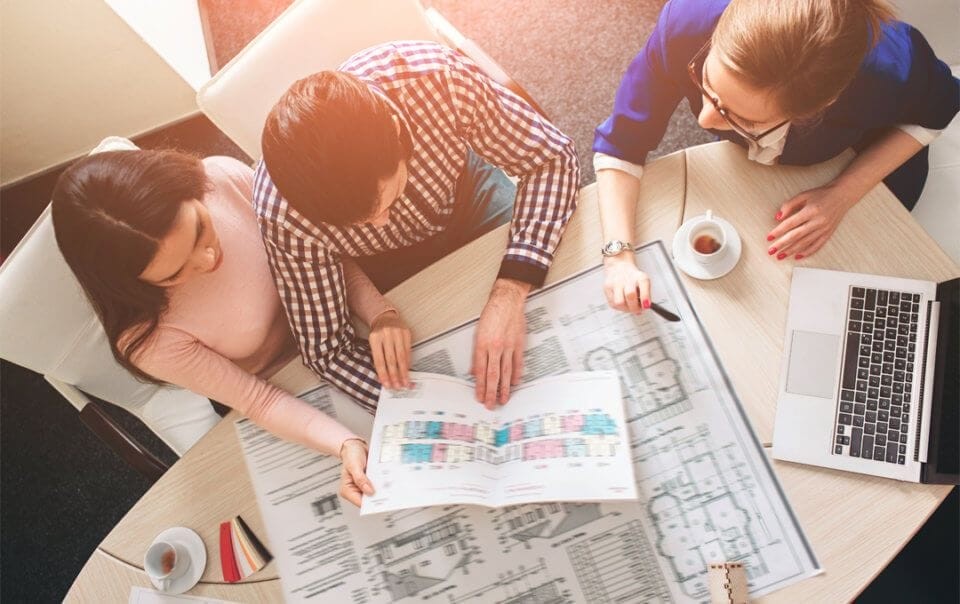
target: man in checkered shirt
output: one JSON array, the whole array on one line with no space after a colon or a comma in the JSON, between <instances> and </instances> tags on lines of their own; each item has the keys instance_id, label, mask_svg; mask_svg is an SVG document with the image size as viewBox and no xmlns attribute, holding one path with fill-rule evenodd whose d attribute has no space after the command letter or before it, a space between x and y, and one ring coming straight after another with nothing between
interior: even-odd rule
<instances>
[{"instance_id":1,"label":"man in checkered shirt","mask_svg":"<svg viewBox=\"0 0 960 604\"><path fill-rule=\"evenodd\" d=\"M500 85L460 53L430 42L397 42L372 47L348 59L337 71L321 72L294 83L273 109L263 130L263 157L255 172L254 203L271 267L304 361L317 373L372 410L377 403L381 383L393 387L408 384L409 333L396 317L406 336L371 345L357 338L350 323L343 264L346 259L359 264L382 291L500 223L511 221L509 240L501 266L476 330L473 364L477 399L489 407L506 402L521 374L526 329L523 303L531 288L542 285L568 219L575 208L580 168L573 142L521 98ZM519 179L517 187L490 164Z\"/></svg>"}]
</instances>

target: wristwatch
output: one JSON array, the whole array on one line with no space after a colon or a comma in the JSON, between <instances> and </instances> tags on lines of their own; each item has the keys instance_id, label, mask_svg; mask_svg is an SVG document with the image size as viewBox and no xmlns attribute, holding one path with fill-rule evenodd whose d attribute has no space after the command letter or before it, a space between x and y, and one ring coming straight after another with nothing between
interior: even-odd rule
<instances>
[{"instance_id":1,"label":"wristwatch","mask_svg":"<svg viewBox=\"0 0 960 604\"><path fill-rule=\"evenodd\" d=\"M602 256L606 257L615 256L624 251L633 251L634 247L631 243L618 240L611 240L604 245L601 249Z\"/></svg>"}]
</instances>

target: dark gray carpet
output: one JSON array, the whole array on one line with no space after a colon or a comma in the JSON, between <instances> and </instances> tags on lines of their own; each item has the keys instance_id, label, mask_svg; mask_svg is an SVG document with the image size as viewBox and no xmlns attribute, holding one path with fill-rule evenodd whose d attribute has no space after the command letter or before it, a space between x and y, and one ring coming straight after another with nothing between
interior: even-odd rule
<instances>
[{"instance_id":1,"label":"dark gray carpet","mask_svg":"<svg viewBox=\"0 0 960 604\"><path fill-rule=\"evenodd\" d=\"M648 37L664 2L660 0L623 1L607 0L588 2L576 0L530 0L507 2L500 0L433 0L430 4L465 35L475 41L536 99L557 125L575 140L582 163L582 182L586 184L594 181L591 150L594 128L609 114L617 86L630 61ZM651 157L656 157L685 147L710 141L713 137L698 128L685 101L675 114L663 141Z\"/></svg>"},{"instance_id":2,"label":"dark gray carpet","mask_svg":"<svg viewBox=\"0 0 960 604\"><path fill-rule=\"evenodd\" d=\"M101 540L151 485L128 466L83 425L76 410L53 390L41 376L6 362L0 362L2 377L0 384L0 490L2 494L0 556L2 579L0 586L0 602L59 602L75 577ZM157 451L162 449L149 431L137 430Z\"/></svg>"}]
</instances>

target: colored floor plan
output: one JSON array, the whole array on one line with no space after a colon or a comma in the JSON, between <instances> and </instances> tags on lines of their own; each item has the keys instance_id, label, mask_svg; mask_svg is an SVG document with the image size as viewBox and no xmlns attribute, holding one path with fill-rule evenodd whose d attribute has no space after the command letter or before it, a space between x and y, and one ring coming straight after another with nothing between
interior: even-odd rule
<instances>
[{"instance_id":1,"label":"colored floor plan","mask_svg":"<svg viewBox=\"0 0 960 604\"><path fill-rule=\"evenodd\" d=\"M520 459L524 461L568 457L610 457L615 455L619 444L616 423L609 415L600 413L574 413L570 414L549 414L499 426L483 422L472 424L444 421L407 421L386 426L383 432L379 461L418 464L462 463L477 460L502 463Z\"/></svg>"}]
</instances>

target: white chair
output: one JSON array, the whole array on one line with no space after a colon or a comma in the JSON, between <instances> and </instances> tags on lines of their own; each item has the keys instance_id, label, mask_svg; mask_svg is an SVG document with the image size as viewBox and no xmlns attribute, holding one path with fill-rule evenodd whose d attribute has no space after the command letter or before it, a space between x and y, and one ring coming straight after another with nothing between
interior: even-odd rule
<instances>
[{"instance_id":1,"label":"white chair","mask_svg":"<svg viewBox=\"0 0 960 604\"><path fill-rule=\"evenodd\" d=\"M960 119L956 117L943 133L930 145L928 178L924 190L911 214L956 262L960 261L960 198ZM958 25L960 21L960 0L902 0L895 2L901 19L913 25L922 32L939 58L950 66L955 77L960 77L960 45L957 41Z\"/></svg>"},{"instance_id":2,"label":"white chair","mask_svg":"<svg viewBox=\"0 0 960 604\"><path fill-rule=\"evenodd\" d=\"M293 82L310 74L335 68L356 52L377 44L397 40L431 40L456 48L471 58L492 77L524 98L543 113L525 91L479 47L461 34L434 9L424 10L417 0L297 0L198 91L197 102L202 112L252 158L259 158L261 132L269 111Z\"/></svg>"},{"instance_id":3,"label":"white chair","mask_svg":"<svg viewBox=\"0 0 960 604\"><path fill-rule=\"evenodd\" d=\"M930 145L929 158L929 171L925 188L912 213L914 217L954 261L960 263L960 182L960 118L955 117L943 133ZM953 75L960 78L960 64L953 66Z\"/></svg>"},{"instance_id":4,"label":"white chair","mask_svg":"<svg viewBox=\"0 0 960 604\"><path fill-rule=\"evenodd\" d=\"M60 252L55 239L49 205L24 238L0 267L0 357L39 373L80 412L81 419L102 439L115 449L132 465L150 478L158 478L167 467L134 440L106 414L90 396L124 407L140 419L179 455L183 454L220 420L208 399L185 390L142 383L117 363L111 353L102 325ZM111 136L92 152L120 149L137 149L130 141Z\"/></svg>"},{"instance_id":5,"label":"white chair","mask_svg":"<svg viewBox=\"0 0 960 604\"><path fill-rule=\"evenodd\" d=\"M201 88L197 97L198 105L211 121L253 159L261 156L260 137L268 112L292 83L310 74L335 68L356 52L377 44L397 40L429 40L442 43L467 55L495 80L527 100L537 110L544 113L523 89L479 47L461 34L434 9L424 10L417 0L299 0L292 5ZM369 423L369 416L357 405L347 404L337 398L334 405L338 420L355 430Z\"/></svg>"}]
</instances>

